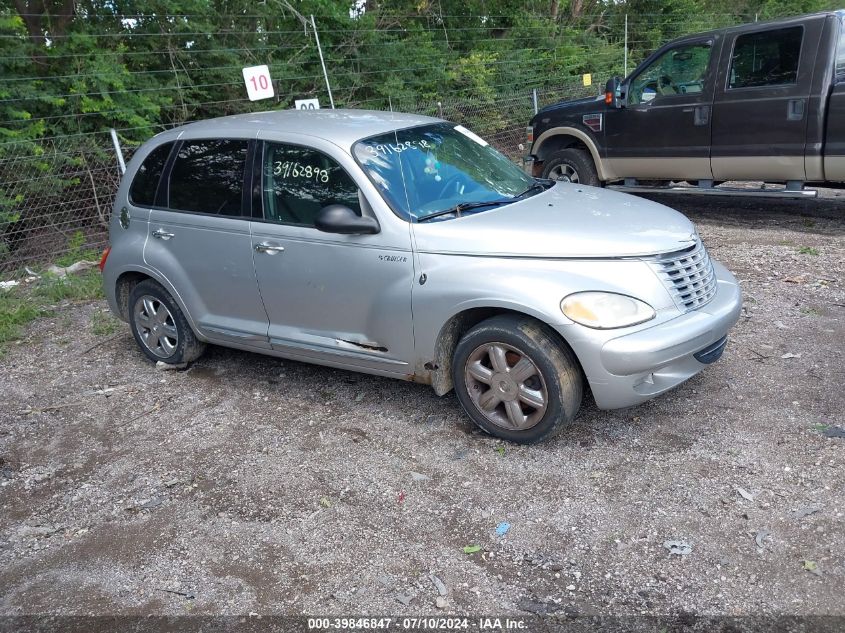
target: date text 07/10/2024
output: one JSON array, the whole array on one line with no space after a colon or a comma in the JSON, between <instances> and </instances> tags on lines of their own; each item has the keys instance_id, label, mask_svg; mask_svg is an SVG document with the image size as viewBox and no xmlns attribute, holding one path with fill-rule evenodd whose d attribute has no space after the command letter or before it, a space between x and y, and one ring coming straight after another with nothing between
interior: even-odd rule
<instances>
[{"instance_id":1,"label":"date text 07/10/2024","mask_svg":"<svg viewBox=\"0 0 845 633\"><path fill-rule=\"evenodd\" d=\"M438 630L525 630L528 625L524 620L520 619L489 617L484 617L472 619L463 617L356 617L320 617L307 619L308 630L376 630L380 629L417 630L427 631Z\"/></svg>"}]
</instances>

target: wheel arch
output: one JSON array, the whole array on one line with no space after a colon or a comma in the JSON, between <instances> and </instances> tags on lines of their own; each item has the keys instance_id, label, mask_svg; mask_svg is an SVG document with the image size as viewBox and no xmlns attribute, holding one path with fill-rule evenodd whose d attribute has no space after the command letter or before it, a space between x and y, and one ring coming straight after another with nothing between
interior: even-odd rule
<instances>
[{"instance_id":1,"label":"wheel arch","mask_svg":"<svg viewBox=\"0 0 845 633\"><path fill-rule=\"evenodd\" d=\"M191 314L187 308L183 299L176 290L166 279L149 269L132 268L121 271L115 279L115 306L121 319L128 322L129 318L129 297L132 291L137 284L148 279L154 281L163 287L170 295L177 304L197 338L201 341L207 340L199 332Z\"/></svg>"},{"instance_id":2,"label":"wheel arch","mask_svg":"<svg viewBox=\"0 0 845 633\"><path fill-rule=\"evenodd\" d=\"M571 127L555 127L545 131L540 136L534 143L531 152L542 162L556 152L569 148L576 148L585 150L590 154L599 177L601 181L613 180L615 176L601 159L600 153L594 141L584 131Z\"/></svg>"},{"instance_id":3,"label":"wheel arch","mask_svg":"<svg viewBox=\"0 0 845 633\"><path fill-rule=\"evenodd\" d=\"M546 326L558 341L568 349L578 364L579 371L584 375L583 369L576 353L566 340L556 329L552 327L539 315L509 306L479 306L464 309L452 315L441 328L436 341L434 359L430 364L432 388L438 396L444 395L453 389L452 372L452 362L455 350L460 340L466 332L479 323L491 317L503 315L512 315L516 317L526 317L536 321Z\"/></svg>"}]
</instances>

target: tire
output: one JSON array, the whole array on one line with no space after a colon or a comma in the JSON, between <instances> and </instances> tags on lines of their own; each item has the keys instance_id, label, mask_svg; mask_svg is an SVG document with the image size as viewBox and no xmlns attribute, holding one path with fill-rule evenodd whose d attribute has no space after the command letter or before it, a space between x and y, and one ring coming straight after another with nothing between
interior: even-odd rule
<instances>
[{"instance_id":1,"label":"tire","mask_svg":"<svg viewBox=\"0 0 845 633\"><path fill-rule=\"evenodd\" d=\"M179 364L191 362L200 357L205 348L205 344L199 341L179 307L168 292L156 281L148 279L137 284L130 293L128 308L129 322L135 341L148 358L155 362L161 361L168 364Z\"/></svg>"},{"instance_id":2,"label":"tire","mask_svg":"<svg viewBox=\"0 0 845 633\"><path fill-rule=\"evenodd\" d=\"M452 375L457 397L470 418L487 433L515 443L533 444L553 436L571 423L579 409L583 394L583 380L579 365L573 354L547 326L529 317L510 315L500 315L481 322L464 335L457 345L452 361Z\"/></svg>"},{"instance_id":3,"label":"tire","mask_svg":"<svg viewBox=\"0 0 845 633\"><path fill-rule=\"evenodd\" d=\"M547 179L578 183L590 186L601 186L596 168L591 155L586 151L573 148L568 148L553 154L545 161L542 176Z\"/></svg>"}]
</instances>

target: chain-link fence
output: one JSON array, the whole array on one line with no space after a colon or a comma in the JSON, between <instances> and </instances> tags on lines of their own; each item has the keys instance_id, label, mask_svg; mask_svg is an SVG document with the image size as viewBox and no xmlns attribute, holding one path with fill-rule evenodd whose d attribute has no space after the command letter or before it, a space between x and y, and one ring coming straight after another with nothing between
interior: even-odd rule
<instances>
[{"instance_id":1,"label":"chain-link fence","mask_svg":"<svg viewBox=\"0 0 845 633\"><path fill-rule=\"evenodd\" d=\"M587 15L585 3L572 3L568 16L558 13L559 3L527 3L518 15L466 15L455 2L445 13L439 3L423 3L410 15L395 15L367 3L356 3L356 11L328 11L323 16L303 15L295 7L308 5L280 0L270 3L211 3L193 13L125 14L113 3L95 4L82 12L80 2L66 15L21 12L27 3L0 6L0 270L5 276L71 252L76 256L106 246L108 217L120 176L108 128L118 130L126 157L151 134L188 121L259 110L293 107L295 99L318 97L325 108L332 97L337 107L386 109L432 115L466 125L516 162L524 152L525 128L537 106L600 93L602 85L585 86L581 76L589 72L597 83L627 71L668 38L751 19L746 15L688 15L669 2L628 16L626 3L589 4L596 13ZM249 102L240 71L250 65L268 65L275 90L274 100Z\"/></svg>"},{"instance_id":2,"label":"chain-link fence","mask_svg":"<svg viewBox=\"0 0 845 633\"><path fill-rule=\"evenodd\" d=\"M108 220L120 177L117 160L108 131L81 136L66 136L39 141L37 152L30 146L18 153L12 145L6 155L11 157L0 161L0 184L14 214L4 226L0 248L0 271L7 274L31 265L53 260L71 250L101 250L107 243ZM521 91L512 93L501 93L487 99L447 98L423 102L401 101L392 105L395 110L431 115L466 125L484 137L495 147L515 161L525 152L519 146L525 142L525 128L534 112L534 91ZM557 89L535 91L539 107L553 102L597 93L597 87L585 87L580 83L572 82ZM123 145L125 159L130 158L135 146Z\"/></svg>"}]
</instances>

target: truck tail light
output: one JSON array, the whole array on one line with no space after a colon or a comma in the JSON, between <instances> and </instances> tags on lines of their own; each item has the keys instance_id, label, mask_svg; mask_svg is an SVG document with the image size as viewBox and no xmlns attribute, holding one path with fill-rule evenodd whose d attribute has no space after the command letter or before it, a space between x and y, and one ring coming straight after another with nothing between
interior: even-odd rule
<instances>
[{"instance_id":1,"label":"truck tail light","mask_svg":"<svg viewBox=\"0 0 845 633\"><path fill-rule=\"evenodd\" d=\"M105 249L103 253L100 261L98 267L101 272L103 271L108 257L110 253L111 248L110 246Z\"/></svg>"},{"instance_id":2,"label":"truck tail light","mask_svg":"<svg viewBox=\"0 0 845 633\"><path fill-rule=\"evenodd\" d=\"M532 144L534 140L534 132L533 127L529 126L530 127L526 127L526 136L527 142L528 144Z\"/></svg>"}]
</instances>

